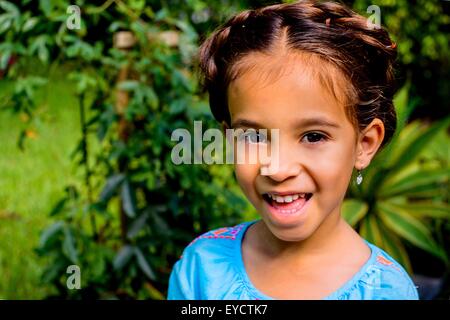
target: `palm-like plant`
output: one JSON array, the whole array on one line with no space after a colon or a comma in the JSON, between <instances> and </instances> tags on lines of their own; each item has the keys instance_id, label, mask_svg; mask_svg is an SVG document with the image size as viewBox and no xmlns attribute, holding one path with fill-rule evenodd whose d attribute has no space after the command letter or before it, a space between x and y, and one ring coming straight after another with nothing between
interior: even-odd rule
<instances>
[{"instance_id":1,"label":"palm-like plant","mask_svg":"<svg viewBox=\"0 0 450 320\"><path fill-rule=\"evenodd\" d=\"M364 182L359 186L352 182L342 209L343 217L360 232L361 236L385 250L404 266L408 272L412 273L410 261L404 245L404 241L428 252L439 258L447 264L448 258L443 245L434 239L432 230L429 222L434 219L450 219L450 207L448 203L448 181L450 170L448 159L448 136L443 134L444 161L419 161L432 140L449 127L450 116L431 125L427 125L419 121L415 121L405 125L412 109L408 104L408 84L397 93L394 102L398 116L398 124L396 133L391 141L373 160L369 167L364 170Z\"/></svg>"}]
</instances>

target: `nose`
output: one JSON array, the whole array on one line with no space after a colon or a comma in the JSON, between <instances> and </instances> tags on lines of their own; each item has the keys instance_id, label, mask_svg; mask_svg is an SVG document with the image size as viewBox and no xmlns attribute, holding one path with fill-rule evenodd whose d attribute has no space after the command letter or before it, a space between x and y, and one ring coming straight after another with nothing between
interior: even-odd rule
<instances>
[{"instance_id":1,"label":"nose","mask_svg":"<svg viewBox=\"0 0 450 320\"><path fill-rule=\"evenodd\" d=\"M300 174L302 165L298 154L297 154L295 146L279 143L280 146L278 150L278 155L272 152L269 165L269 170L261 170L261 175L266 176L273 180L277 182L281 182L286 180L290 178L298 176Z\"/></svg>"}]
</instances>

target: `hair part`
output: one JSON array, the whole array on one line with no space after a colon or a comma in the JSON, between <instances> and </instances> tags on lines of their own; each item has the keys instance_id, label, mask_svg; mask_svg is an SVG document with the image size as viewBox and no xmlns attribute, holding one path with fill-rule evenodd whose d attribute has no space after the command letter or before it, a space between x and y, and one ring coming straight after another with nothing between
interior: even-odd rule
<instances>
[{"instance_id":1,"label":"hair part","mask_svg":"<svg viewBox=\"0 0 450 320\"><path fill-rule=\"evenodd\" d=\"M332 2L320 2L308 0L290 4L277 4L254 10L247 10L234 16L218 29L200 46L199 61L203 88L208 91L211 110L217 121L231 123L227 99L227 90L231 82L247 71L258 67L253 58L258 56L281 57L297 57L304 61L319 62L311 64L307 68L334 97L345 106L346 114L355 127L362 131L373 119L378 118L384 123L385 133L381 148L392 138L396 128L396 115L393 103L393 96L395 92L394 63L397 53L396 48L385 29L368 27L367 19L343 5ZM283 69L271 68L269 72L284 73Z\"/></svg>"}]
</instances>

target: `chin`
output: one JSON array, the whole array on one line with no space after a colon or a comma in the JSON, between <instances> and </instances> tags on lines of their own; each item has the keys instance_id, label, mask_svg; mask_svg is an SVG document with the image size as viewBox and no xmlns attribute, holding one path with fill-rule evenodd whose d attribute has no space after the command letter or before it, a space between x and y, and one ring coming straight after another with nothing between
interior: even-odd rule
<instances>
[{"instance_id":1,"label":"chin","mask_svg":"<svg viewBox=\"0 0 450 320\"><path fill-rule=\"evenodd\" d=\"M263 218L264 222L266 226L273 235L277 238L282 241L291 242L299 242L309 238L313 232L308 226L304 224L298 225L293 225L288 227L284 226L276 226L272 221L267 222L267 218Z\"/></svg>"}]
</instances>

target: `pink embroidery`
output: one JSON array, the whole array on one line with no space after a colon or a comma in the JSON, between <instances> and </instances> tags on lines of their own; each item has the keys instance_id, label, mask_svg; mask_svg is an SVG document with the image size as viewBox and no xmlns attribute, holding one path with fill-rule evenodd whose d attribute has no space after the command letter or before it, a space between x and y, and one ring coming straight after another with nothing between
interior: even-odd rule
<instances>
[{"instance_id":1,"label":"pink embroidery","mask_svg":"<svg viewBox=\"0 0 450 320\"><path fill-rule=\"evenodd\" d=\"M393 264L393 262L387 259L380 255L378 255L377 258L377 262L382 263L380 264L388 265L388 266Z\"/></svg>"},{"instance_id":2,"label":"pink embroidery","mask_svg":"<svg viewBox=\"0 0 450 320\"><path fill-rule=\"evenodd\" d=\"M190 246L200 239L227 239L234 240L237 238L236 237L244 226L244 222L240 224L233 227L225 227L210 231L203 234L197 237L192 241L189 244L186 248ZM180 259L183 258L181 254Z\"/></svg>"},{"instance_id":3,"label":"pink embroidery","mask_svg":"<svg viewBox=\"0 0 450 320\"><path fill-rule=\"evenodd\" d=\"M394 264L393 262L380 255L378 255L377 258L377 262L379 262L379 263L384 265L393 267L398 270L398 269Z\"/></svg>"}]
</instances>

